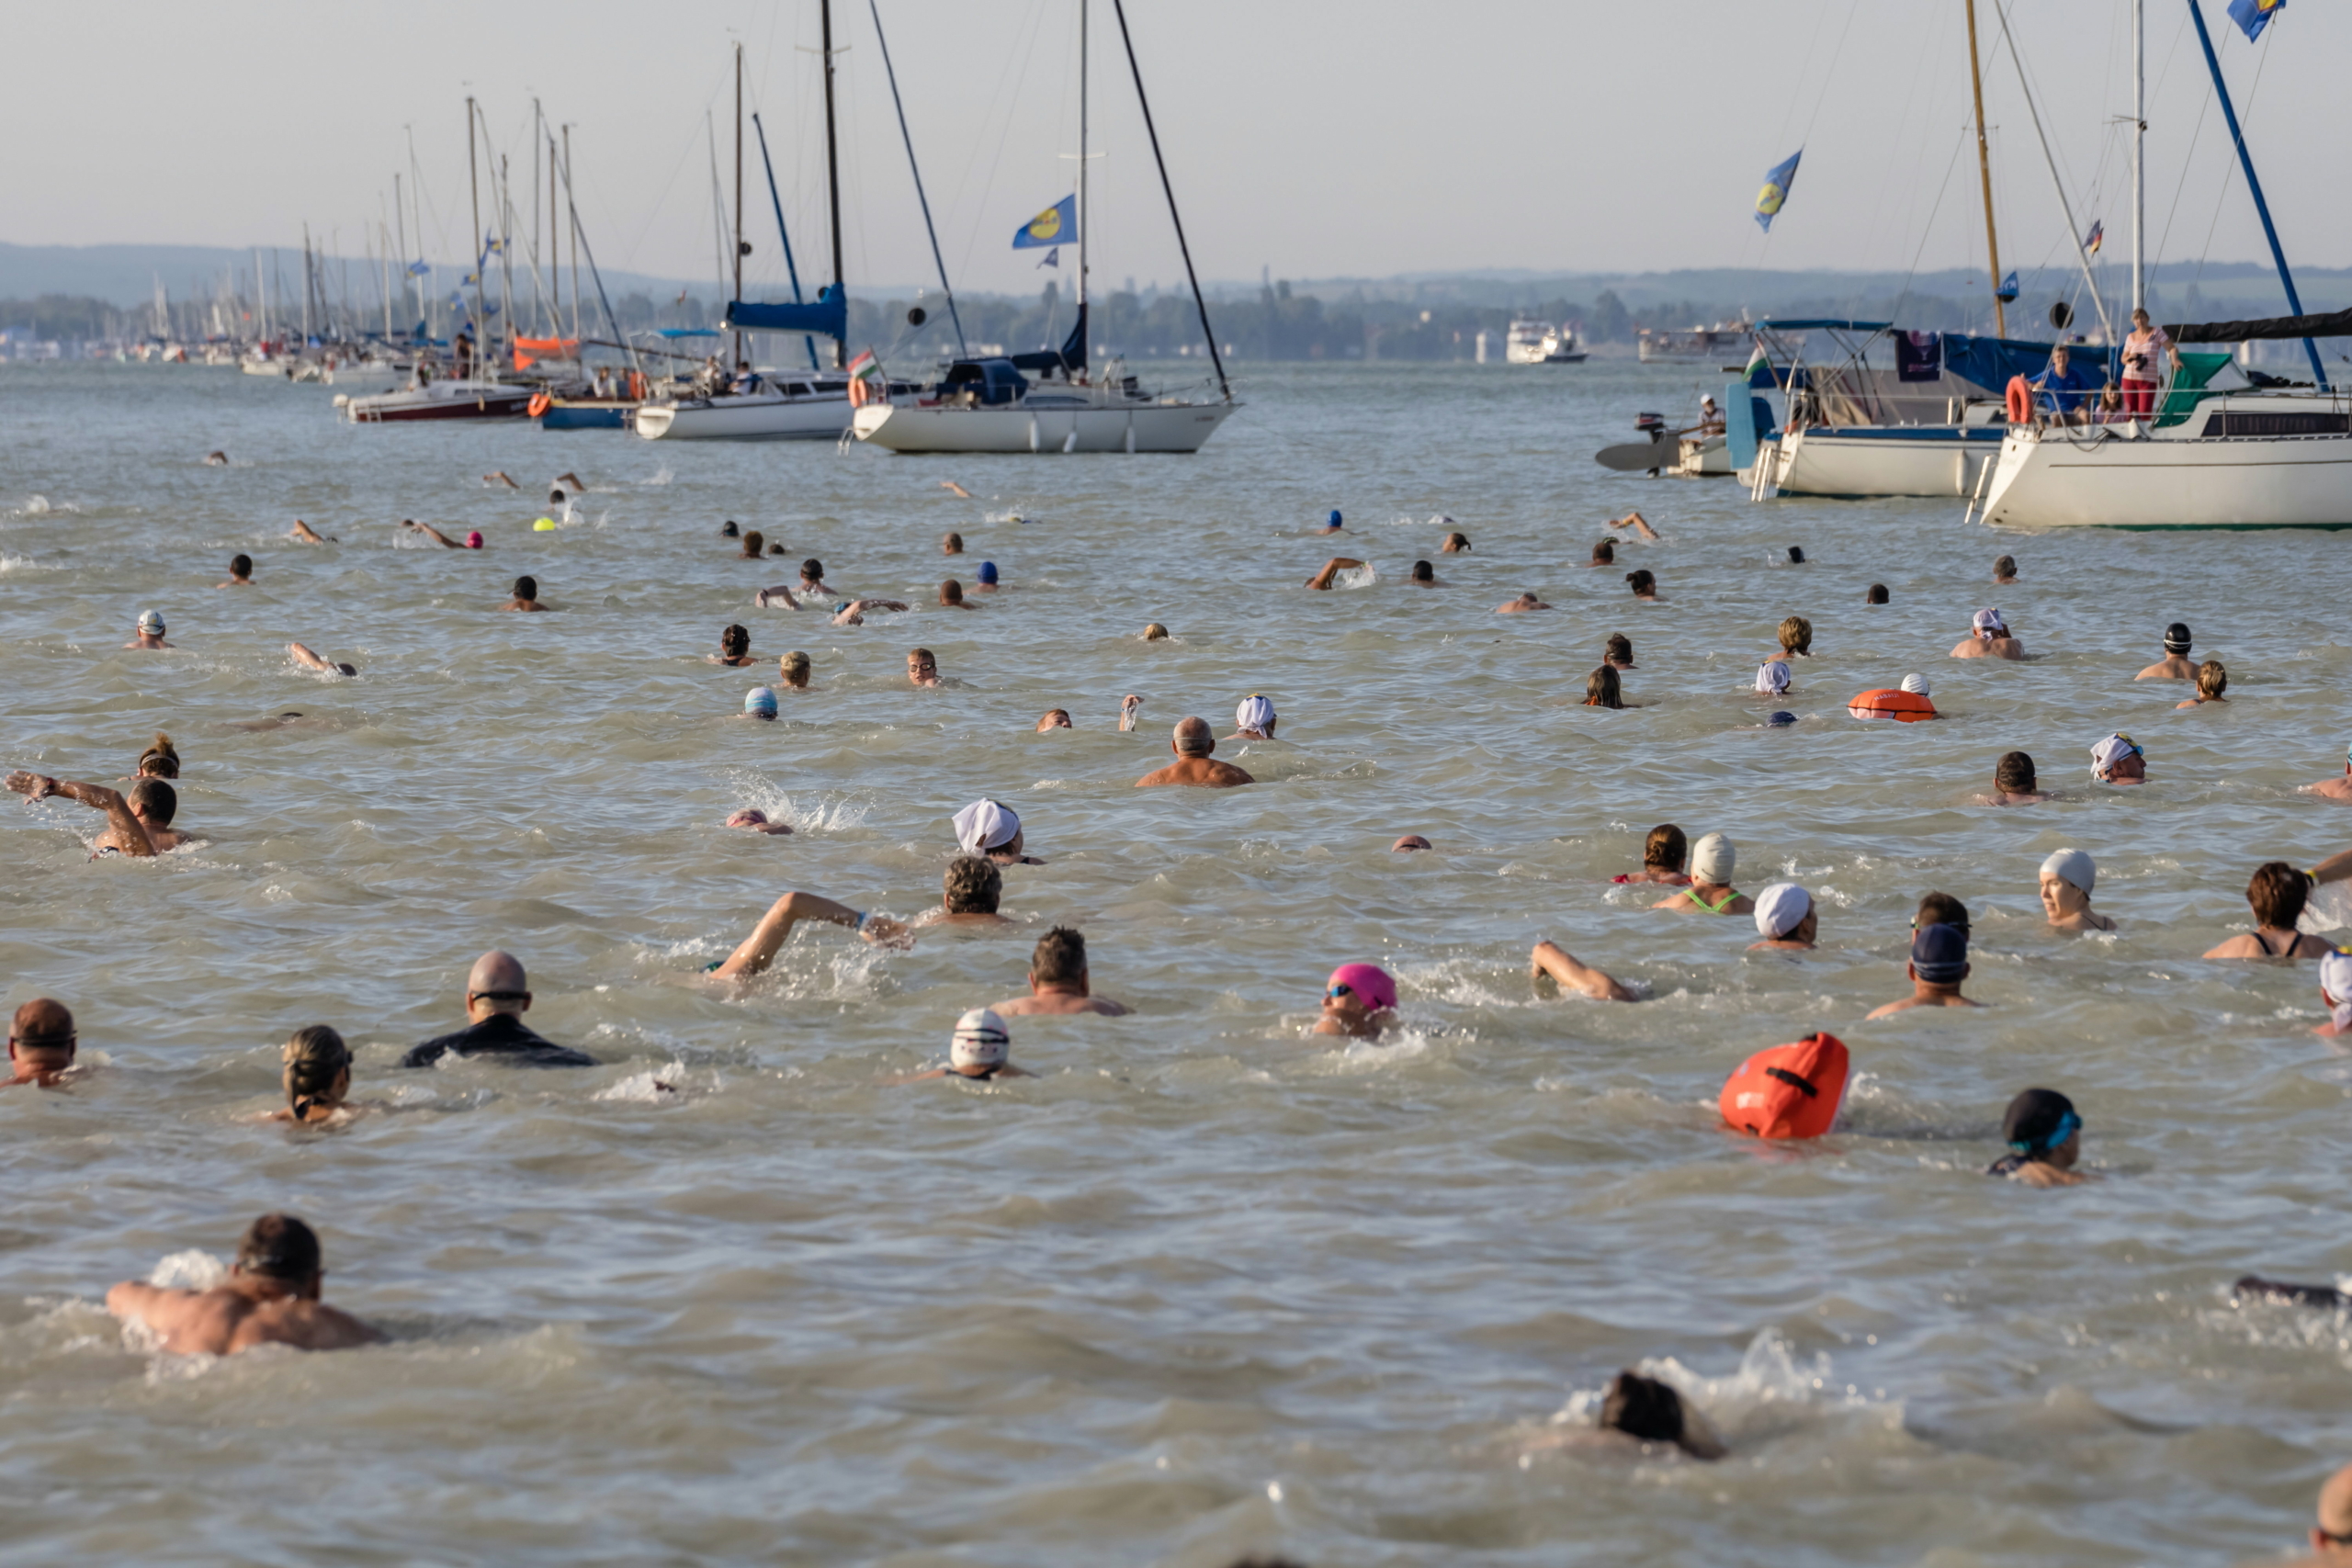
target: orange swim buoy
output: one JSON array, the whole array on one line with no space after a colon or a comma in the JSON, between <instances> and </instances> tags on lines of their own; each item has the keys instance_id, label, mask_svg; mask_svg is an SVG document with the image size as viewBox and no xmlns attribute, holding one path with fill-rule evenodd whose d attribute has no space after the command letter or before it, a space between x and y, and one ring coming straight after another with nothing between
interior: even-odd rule
<instances>
[{"instance_id":1,"label":"orange swim buoy","mask_svg":"<svg viewBox=\"0 0 2352 1568\"><path fill-rule=\"evenodd\" d=\"M1726 1082L1718 1100L1721 1114L1730 1129L1765 1139L1804 1139L1817 1137L1830 1131L1841 1107L1849 1070L1849 1050L1838 1038L1824 1032L1796 1043L1771 1047L1747 1059Z\"/></svg>"},{"instance_id":2,"label":"orange swim buoy","mask_svg":"<svg viewBox=\"0 0 2352 1568\"><path fill-rule=\"evenodd\" d=\"M2033 394L2030 383L2020 375L2013 375L2007 386L2006 400L2008 422L2013 424L2031 423Z\"/></svg>"},{"instance_id":3,"label":"orange swim buoy","mask_svg":"<svg viewBox=\"0 0 2352 1568\"><path fill-rule=\"evenodd\" d=\"M1939 716L1928 697L1892 687L1863 692L1849 702L1849 716L1862 719L1892 719L1901 722L1920 722Z\"/></svg>"},{"instance_id":4,"label":"orange swim buoy","mask_svg":"<svg viewBox=\"0 0 2352 1568\"><path fill-rule=\"evenodd\" d=\"M552 399L544 389L532 396L527 406L528 416L536 419L542 416L552 407Z\"/></svg>"}]
</instances>

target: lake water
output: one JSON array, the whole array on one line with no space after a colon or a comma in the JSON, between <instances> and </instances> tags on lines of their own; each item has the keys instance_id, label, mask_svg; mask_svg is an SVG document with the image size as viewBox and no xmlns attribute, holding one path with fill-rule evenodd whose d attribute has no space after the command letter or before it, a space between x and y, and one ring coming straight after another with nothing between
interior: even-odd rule
<instances>
[{"instance_id":1,"label":"lake water","mask_svg":"<svg viewBox=\"0 0 2352 1568\"><path fill-rule=\"evenodd\" d=\"M2199 960L2247 919L2248 873L2352 844L2352 813L2297 790L2343 766L2346 555L2334 535L1992 535L1951 500L1752 504L1735 485L1607 474L1589 460L1645 407L1686 414L1712 369L1244 366L1245 408L1199 457L924 459L820 446L656 446L619 434L338 424L324 390L187 367L0 367L0 626L6 766L115 782L159 728L179 742L185 850L148 863L88 860L97 813L0 800L0 947L8 1006L48 993L76 1009L88 1069L69 1091L0 1094L10 1212L0 1226L0 1526L12 1562L1218 1563L1277 1549L1306 1564L2225 1561L2298 1543L2321 1477L2352 1454L2352 1324L2228 1298L2243 1270L2324 1280L2352 1266L2342 1190L2352 1062L2327 1043L2314 967ZM390 1346L344 1355L155 1359L125 1344L99 1298L190 1248L221 1256L269 1208L319 1226L334 1300L391 1331ZM956 808L985 794L1012 804L1043 865L1006 873L1007 934L928 933L907 953L809 927L740 996L684 983L795 886L906 917L936 901ZM1817 953L1749 953L1750 921L1666 915L1610 880L1663 820L1734 837L1743 888L1794 875L1824 912ZM959 1010L1021 993L1030 943L1057 921L1087 932L1095 987L1133 1016L1013 1020L1013 1059L1043 1076L996 1089L883 1081L939 1062ZM1758 1146L1719 1130L1716 1089L1747 1053L1826 1028L1849 1043L1858 1075L1842 1131L1811 1146ZM494 944L529 964L537 1029L605 1064L576 1073L393 1068L407 1044L458 1026L466 966ZM1664 1369L1730 1438L1720 1464L1558 1441L1628 1365ZM1984 1178L2006 1101L2030 1084L2075 1097L2095 1184L2047 1194ZM1902 993L1910 913L1931 886L1968 901L1980 1010L1862 1016ZM354 1041L358 1100L395 1108L322 1133L274 1125L279 1042L316 1021ZM1257 787L1136 792L1187 713L1218 724L1253 691L1279 706L1281 741L1224 743ZM1361 959L1399 976L1405 1028L1376 1045L1307 1035L1329 969ZM704 661L734 620L762 660L805 649L816 679L772 727L733 717L754 674ZM2053 934L2035 897L2038 863L2067 844L2091 852L2115 935ZM918 603L853 630L750 602L812 554L838 589ZM2228 705L2177 712L2178 684L2132 681L2176 618L2233 672ZM1539 995L1526 964L1547 936L1637 988L1632 1007ZM1844 699L1925 672L1945 723L1862 725ZM1974 804L2006 750L2031 751L2059 800L2019 810ZM1787 700L1748 690L1786 614L1816 627ZM2035 661L1949 660L1982 605L1999 604ZM1612 631L1635 642L1625 713L1576 705ZM2147 748L2146 787L2093 787L2087 749L2117 728ZM989 559L1007 587L971 614L931 608L938 580ZM1583 570L1603 519L1636 504L1664 536ZM573 468L590 484L564 527L535 533L548 479ZM1298 585L1334 552L1368 559L1375 581L1326 594ZM411 547L401 517L487 536L482 554ZM293 668L289 637L364 671L340 683ZM736 559L727 518L786 545L769 566ZM494 614L523 571L560 614ZM788 839L722 829L747 804L793 822ZM152 605L177 651L119 650ZM904 655L933 649L949 687L910 690ZM1637 605L1621 575L1652 568L1666 602ZM259 586L215 591L243 550ZM1491 614L1529 588L1554 614ZM297 515L339 543L291 544Z\"/></svg>"}]
</instances>

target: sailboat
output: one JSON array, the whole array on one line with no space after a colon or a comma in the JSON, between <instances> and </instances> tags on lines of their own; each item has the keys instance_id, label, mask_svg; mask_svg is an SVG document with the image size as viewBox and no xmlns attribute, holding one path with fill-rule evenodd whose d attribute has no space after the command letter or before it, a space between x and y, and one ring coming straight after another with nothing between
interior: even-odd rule
<instances>
[{"instance_id":1,"label":"sailboat","mask_svg":"<svg viewBox=\"0 0 2352 1568\"><path fill-rule=\"evenodd\" d=\"M2352 333L2352 311L2304 314L2201 12L2192 1L2190 8L2211 76L2290 310L2285 318L2166 326L2176 344L2302 339L2314 378L2307 389L2217 391L2177 376L2151 420L2079 426L2040 420L2010 425L1983 499L1983 522L2020 527L2106 526L2130 529L2352 527L2352 395L2331 385L2312 339ZM2134 142L2134 303L2143 297L2138 216L2143 199L2139 147ZM2135 46L2140 42L2141 0L2134 0ZM2136 79L2144 87L2144 54Z\"/></svg>"},{"instance_id":2,"label":"sailboat","mask_svg":"<svg viewBox=\"0 0 2352 1568\"><path fill-rule=\"evenodd\" d=\"M861 380L854 428L859 439L900 453L1195 452L1240 405L1234 400L1189 253L1120 0L1112 0L1220 390L1216 401L1149 393L1114 359L1099 377L1091 374L1088 344L1087 99L1090 0L1080 0L1080 142L1072 238L1078 252L1076 325L1060 348L1007 356L956 359L937 382L909 393Z\"/></svg>"}]
</instances>

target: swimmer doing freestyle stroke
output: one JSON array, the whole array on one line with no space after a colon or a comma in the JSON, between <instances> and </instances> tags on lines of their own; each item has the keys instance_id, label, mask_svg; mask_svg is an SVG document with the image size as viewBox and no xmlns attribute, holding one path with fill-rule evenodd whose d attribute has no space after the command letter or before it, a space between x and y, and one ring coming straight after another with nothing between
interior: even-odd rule
<instances>
[{"instance_id":1,"label":"swimmer doing freestyle stroke","mask_svg":"<svg viewBox=\"0 0 2352 1568\"><path fill-rule=\"evenodd\" d=\"M321 1301L324 1273L321 1245L312 1229L294 1215L272 1213L254 1221L241 1242L237 1258L224 1282L203 1291L161 1288L139 1281L119 1282L107 1292L107 1310L118 1318L140 1325L159 1339L158 1348L168 1353L225 1356L275 1343L306 1350L337 1350L385 1341L382 1332Z\"/></svg>"},{"instance_id":2,"label":"swimmer doing freestyle stroke","mask_svg":"<svg viewBox=\"0 0 2352 1568\"><path fill-rule=\"evenodd\" d=\"M170 827L176 813L177 793L171 784L160 778L141 778L127 795L106 785L63 780L20 771L7 774L5 786L27 796L28 804L56 795L107 813L110 826L94 841L96 854L119 853L135 858L153 856L181 847L188 836Z\"/></svg>"}]
</instances>

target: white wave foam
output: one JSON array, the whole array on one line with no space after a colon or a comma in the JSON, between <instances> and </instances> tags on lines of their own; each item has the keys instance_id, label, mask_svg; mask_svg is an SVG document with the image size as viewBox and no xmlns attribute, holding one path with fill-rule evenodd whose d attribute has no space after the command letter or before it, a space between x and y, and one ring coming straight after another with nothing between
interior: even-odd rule
<instances>
[{"instance_id":1,"label":"white wave foam","mask_svg":"<svg viewBox=\"0 0 2352 1568\"><path fill-rule=\"evenodd\" d=\"M673 470L664 464L653 476L639 482L648 486L666 486L673 482Z\"/></svg>"},{"instance_id":2,"label":"white wave foam","mask_svg":"<svg viewBox=\"0 0 2352 1568\"><path fill-rule=\"evenodd\" d=\"M796 799L793 795L775 784L746 770L735 772L735 795L742 807L760 808L772 821L790 825L796 833L840 832L862 825L873 808L873 800L865 796L828 793Z\"/></svg>"},{"instance_id":3,"label":"white wave foam","mask_svg":"<svg viewBox=\"0 0 2352 1568\"><path fill-rule=\"evenodd\" d=\"M1032 520L1020 510L1014 507L1001 513L983 513L984 521L993 524L1024 525Z\"/></svg>"},{"instance_id":4,"label":"white wave foam","mask_svg":"<svg viewBox=\"0 0 2352 1568\"><path fill-rule=\"evenodd\" d=\"M659 1104L678 1103L686 1096L688 1070L682 1063L673 1061L660 1067L629 1076L591 1096L595 1101ZM714 1073L707 1087L714 1089L719 1087Z\"/></svg>"},{"instance_id":5,"label":"white wave foam","mask_svg":"<svg viewBox=\"0 0 2352 1568\"><path fill-rule=\"evenodd\" d=\"M1839 1382L1828 1353L1816 1353L1808 1363L1800 1361L1787 1339L1775 1328L1758 1332L1735 1371L1724 1378L1706 1378L1671 1357L1645 1359L1634 1370L1667 1383L1695 1406L1734 1449L1837 1411L1860 1412L1877 1416L1890 1430L1902 1427L1902 1402L1887 1400L1886 1390ZM1555 1427L1596 1426L1606 1388L1575 1391L1550 1421Z\"/></svg>"},{"instance_id":6,"label":"white wave foam","mask_svg":"<svg viewBox=\"0 0 2352 1568\"><path fill-rule=\"evenodd\" d=\"M0 576L15 573L48 570L28 558L0 552Z\"/></svg>"},{"instance_id":7,"label":"white wave foam","mask_svg":"<svg viewBox=\"0 0 2352 1568\"><path fill-rule=\"evenodd\" d=\"M228 1265L216 1256L200 1249L188 1249L166 1256L158 1261L149 1277L148 1283L159 1289L209 1290L223 1282L229 1276Z\"/></svg>"}]
</instances>

